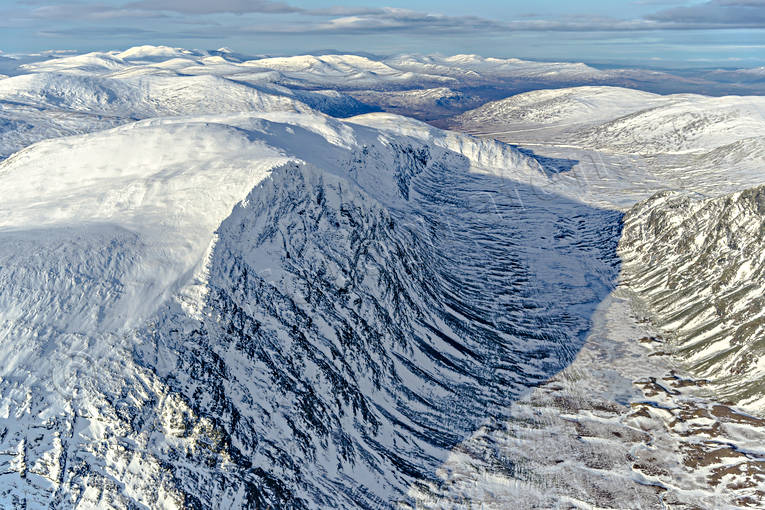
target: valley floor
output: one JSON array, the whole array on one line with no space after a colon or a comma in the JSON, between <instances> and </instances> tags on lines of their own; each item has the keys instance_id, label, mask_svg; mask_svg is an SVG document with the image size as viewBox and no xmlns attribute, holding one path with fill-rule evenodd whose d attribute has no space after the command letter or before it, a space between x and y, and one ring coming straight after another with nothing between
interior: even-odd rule
<instances>
[{"instance_id":1,"label":"valley floor","mask_svg":"<svg viewBox=\"0 0 765 510\"><path fill-rule=\"evenodd\" d=\"M411 488L418 508L460 509L465 508L504 509L509 508L710 509L761 508L765 503L765 421L718 402L705 389L705 382L683 374L672 362L666 343L636 310L641 307L627 286L621 285L601 304L593 318L593 329L575 361L562 372L535 389L512 406L510 421L483 427L455 450L439 471L437 481Z\"/></svg>"},{"instance_id":2,"label":"valley floor","mask_svg":"<svg viewBox=\"0 0 765 510\"><path fill-rule=\"evenodd\" d=\"M645 147L636 139L632 150L592 146L611 143L605 131L596 131L603 121L586 124L524 122L521 117L544 112L546 103L515 109L513 98L469 112L446 123L450 128L505 142L534 157L545 168L550 180L544 190L606 209L633 210L634 205L664 191L670 197L679 190L684 198L661 206L662 198L642 206L625 227L663 240L640 248L620 246L620 257L634 248L644 257L621 261L627 266L616 289L598 307L589 336L574 361L566 369L513 403L510 420L485 426L454 451L432 483L411 488L421 508L517 508L724 509L765 507L765 423L758 404L723 395L714 382L689 369L702 364L718 378L732 370L713 357L716 349L724 353L739 341L750 342L744 349L757 367L759 329L753 327L745 337L731 333L758 313L734 315L726 310L747 308L735 299L724 309L717 304L745 293L722 290L730 286L740 289L759 284L759 271L721 282L706 265L724 264L728 267L759 267L749 249L732 241L728 228L746 236L748 221L759 222L757 205L741 205L741 191L761 182L763 159L758 150L741 150L739 142L708 150L640 152ZM714 333L727 341L705 347L706 338ZM597 132L601 138L584 143L579 132ZM685 141L692 130L677 129L674 135ZM716 306L718 315L710 319L702 311ZM696 289L680 292L695 278ZM736 211L723 216L726 206ZM761 138L750 142L759 147ZM746 386L741 380L731 385Z\"/></svg>"}]
</instances>

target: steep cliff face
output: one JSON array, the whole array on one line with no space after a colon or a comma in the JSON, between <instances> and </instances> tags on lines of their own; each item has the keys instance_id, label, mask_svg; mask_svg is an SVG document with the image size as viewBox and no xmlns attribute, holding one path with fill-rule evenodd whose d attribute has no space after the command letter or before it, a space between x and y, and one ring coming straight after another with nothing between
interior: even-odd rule
<instances>
[{"instance_id":1,"label":"steep cliff face","mask_svg":"<svg viewBox=\"0 0 765 510\"><path fill-rule=\"evenodd\" d=\"M762 186L709 200L673 193L660 193L634 207L625 218L625 227L620 247L626 281L646 305L648 316L672 338L672 346L678 356L700 377L708 379L717 394L760 414L765 412L763 385L763 293L765 286L763 271L763 243L765 239L765 190Z\"/></svg>"},{"instance_id":2,"label":"steep cliff face","mask_svg":"<svg viewBox=\"0 0 765 510\"><path fill-rule=\"evenodd\" d=\"M37 144L3 163L4 179L18 191L7 207L0 260L3 341L7 346L3 381L2 462L6 469L2 500L9 508L389 508L406 499L409 488L429 479L450 450L482 425L501 420L520 393L566 366L581 345L595 307L609 291L619 269L615 252L621 214L550 196L526 181L547 178L535 161L506 146L425 129L390 116L357 118L351 124L307 114L267 114L146 121L103 133ZM112 149L129 138L136 149L114 161ZM165 136L188 141L171 151L157 151ZM112 160L100 173L76 178L84 163L95 167ZM57 190L40 194L45 179Z\"/></svg>"},{"instance_id":3,"label":"steep cliff face","mask_svg":"<svg viewBox=\"0 0 765 510\"><path fill-rule=\"evenodd\" d=\"M275 506L388 508L403 496L410 484L429 477L452 448L482 424L501 419L520 391L563 367L577 350L592 311L614 277L612 236L618 232L618 213L592 213L611 232L581 227L581 222L536 210L531 215L542 215L568 233L549 243L548 258L565 264L554 269L531 258L543 252L534 245L540 233L522 222L530 212L500 202L501 219L484 204L465 207L459 188L432 187L434 178L474 186L487 180L471 178L437 164L419 167L426 154L403 169L413 173L408 205L389 211L352 183L307 167L289 166L258 187L221 226L209 263L209 285L199 321L190 335L168 325L158 330L159 349L174 359L160 376L189 401L196 414L217 417L244 472L242 486ZM462 237L448 234L448 220ZM461 228L468 217L474 230ZM183 314L170 320L189 321ZM142 359L151 361L150 348ZM545 280L556 288L542 288Z\"/></svg>"}]
</instances>

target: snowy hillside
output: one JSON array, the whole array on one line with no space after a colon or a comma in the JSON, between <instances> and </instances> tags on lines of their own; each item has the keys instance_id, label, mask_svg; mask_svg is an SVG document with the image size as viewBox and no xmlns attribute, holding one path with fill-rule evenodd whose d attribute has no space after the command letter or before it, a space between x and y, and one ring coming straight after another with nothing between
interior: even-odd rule
<instances>
[{"instance_id":1,"label":"snowy hillside","mask_svg":"<svg viewBox=\"0 0 765 510\"><path fill-rule=\"evenodd\" d=\"M727 93L764 94L761 82L744 80L732 85L728 76L712 74L688 79L656 71L621 69L601 70L580 63L538 62L515 59L486 58L474 55L459 55L448 57L428 55L402 55L385 58L351 55L303 55L284 57L245 56L226 49L209 51L165 47L141 46L123 51L95 52L86 54L20 55L5 58L0 64L0 72L7 74L42 73L61 73L126 79L144 76L216 76L251 85L263 91L288 95L330 115L346 117L379 109L427 120L441 119L475 107L485 102L532 90L579 86L615 86L658 93L692 92L719 95ZM321 98L328 90L342 95L328 103ZM350 95L368 104L351 101Z\"/></svg>"},{"instance_id":2,"label":"snowy hillside","mask_svg":"<svg viewBox=\"0 0 765 510\"><path fill-rule=\"evenodd\" d=\"M211 113L228 113L245 111L308 110L302 103L283 97L270 95L248 86L213 76L185 77L152 76L148 79L121 79L82 76L51 73L35 73L9 78L0 82L0 101L32 105L39 108L58 109L131 118L139 118Z\"/></svg>"},{"instance_id":3,"label":"snowy hillside","mask_svg":"<svg viewBox=\"0 0 765 510\"><path fill-rule=\"evenodd\" d=\"M672 346L677 356L690 366L696 375L714 385L716 394L761 415L765 414L765 389L762 384L765 361L762 300L765 283L762 246L765 222L765 189L761 186L727 196L704 200L677 194L659 194L633 208L625 219L625 228L620 245L626 281L657 319L657 326L673 339Z\"/></svg>"},{"instance_id":4,"label":"snowy hillside","mask_svg":"<svg viewBox=\"0 0 765 510\"><path fill-rule=\"evenodd\" d=\"M294 99L262 92L251 87L213 76L189 77L174 77L156 76L140 78L119 79L50 73L36 73L17 76L0 81L0 117L4 122L0 126L0 158L8 155L38 140L98 130L144 118L176 116L211 113L228 113L248 111L311 111L307 105Z\"/></svg>"},{"instance_id":5,"label":"snowy hillside","mask_svg":"<svg viewBox=\"0 0 765 510\"><path fill-rule=\"evenodd\" d=\"M638 112L618 118L583 133L581 143L594 148L643 154L697 152L706 151L762 134L761 128L765 122L765 98L732 96L717 98L690 96L655 108L645 108ZM652 125L652 129L645 128Z\"/></svg>"},{"instance_id":6,"label":"snowy hillside","mask_svg":"<svg viewBox=\"0 0 765 510\"><path fill-rule=\"evenodd\" d=\"M744 97L734 96L715 98L689 94L662 96L628 89L611 87L576 87L553 90L540 90L521 94L487 104L458 116L450 121L450 125L469 132L507 140L546 143L564 141L579 147L633 154L654 154L705 151L757 135L765 121L765 99L753 96Z\"/></svg>"},{"instance_id":7,"label":"snowy hillside","mask_svg":"<svg viewBox=\"0 0 765 510\"><path fill-rule=\"evenodd\" d=\"M451 448L483 422L500 419L508 403L528 384L563 367L576 350L593 309L615 279L613 233L620 215L564 200L550 208L525 182L545 177L537 162L508 147L441 132L421 124L373 114L344 123L311 113L265 113L152 119L97 133L36 143L2 163L2 337L8 347L3 364L4 502L13 508L50 501L79 508L123 508L152 501L162 508L185 507L199 500L218 508L271 504L295 507L356 507L404 498L408 485L430 475ZM569 301L560 301L560 284L571 289ZM146 465L144 475L130 474L134 464ZM49 430L41 436L27 433L38 426ZM197 479L218 480L202 490ZM19 391L36 396L18 401Z\"/></svg>"},{"instance_id":8,"label":"snowy hillside","mask_svg":"<svg viewBox=\"0 0 765 510\"><path fill-rule=\"evenodd\" d=\"M465 501L488 501L487 508L501 508L519 501L551 508L563 500L577 507L633 508L760 508L765 502L765 454L761 447L765 392L761 383L761 247L763 211L760 206L765 159L763 103L760 97L657 96L624 89L584 87L526 93L493 103L453 118L448 125L483 136L517 144L547 169L551 179L545 190L627 211L618 251L622 263L619 285L593 319L593 332L572 365L519 402L503 429L482 429L456 451L439 472L439 483L415 494L419 504L433 508L469 508Z\"/></svg>"},{"instance_id":9,"label":"snowy hillside","mask_svg":"<svg viewBox=\"0 0 765 510\"><path fill-rule=\"evenodd\" d=\"M602 84L629 74L584 66L476 57L399 56L380 60L352 55L249 57L231 52L143 46L126 50L23 60L0 86L0 507L11 509L337 509L561 507L588 508L729 508L764 505L765 464L760 332L762 217L762 101L754 97L661 96ZM440 117L474 107L506 89L482 90L505 79L509 87L584 82L595 86L526 92L449 119L451 126L482 136L444 130L394 112Z\"/></svg>"},{"instance_id":10,"label":"snowy hillside","mask_svg":"<svg viewBox=\"0 0 765 510\"><path fill-rule=\"evenodd\" d=\"M674 102L673 96L660 96L656 94L621 88L601 86L597 87L580 87L532 91L489 103L461 115L452 120L449 124L463 130L479 135L490 135L497 137L514 134L527 135L549 142L551 137L560 137L562 133L576 133L587 127L600 124L642 110ZM521 131L528 131L532 133L517 133Z\"/></svg>"},{"instance_id":11,"label":"snowy hillside","mask_svg":"<svg viewBox=\"0 0 765 510\"><path fill-rule=\"evenodd\" d=\"M765 99L758 96L729 96L716 98L689 94L663 96L613 87L576 87L567 89L534 91L487 104L445 121L446 126L485 138L501 140L534 152L538 160L553 170L551 187L558 193L573 194L590 203L615 206L625 210L661 190L691 191L713 196L746 188L760 183L765 151L761 134L765 132Z\"/></svg>"},{"instance_id":12,"label":"snowy hillside","mask_svg":"<svg viewBox=\"0 0 765 510\"><path fill-rule=\"evenodd\" d=\"M387 112L413 116L417 118L435 119L449 117L456 111L465 110L479 105L485 101L478 95L456 91L446 87L392 91L362 90L347 92L353 97L364 103L375 105Z\"/></svg>"}]
</instances>

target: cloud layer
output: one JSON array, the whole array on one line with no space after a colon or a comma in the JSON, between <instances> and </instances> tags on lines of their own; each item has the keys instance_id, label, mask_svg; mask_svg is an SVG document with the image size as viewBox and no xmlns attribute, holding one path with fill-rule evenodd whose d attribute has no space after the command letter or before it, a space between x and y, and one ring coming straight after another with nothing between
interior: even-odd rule
<instances>
[{"instance_id":1,"label":"cloud layer","mask_svg":"<svg viewBox=\"0 0 765 510\"><path fill-rule=\"evenodd\" d=\"M643 62L672 61L686 65L704 59L711 62L750 61L762 65L765 59L760 50L765 22L765 0L658 0L628 0L630 8L584 3L598 13L577 12L577 3L556 11L541 5L534 15L524 8L521 0L485 0L461 6L446 1L441 13L435 0L412 1L407 8L385 7L371 0L353 0L353 5L330 5L333 0L100 0L7 0L0 2L0 49L12 52L40 51L52 47L86 49L120 48L146 43L203 48L229 46L255 54L283 54L336 48L348 52L363 51L382 54L414 52L470 53L540 59L633 63L639 57ZM429 12L421 6L437 6ZM403 0L390 0L404 6Z\"/></svg>"},{"instance_id":2,"label":"cloud layer","mask_svg":"<svg viewBox=\"0 0 765 510\"><path fill-rule=\"evenodd\" d=\"M198 14L231 13L239 14L252 13L287 13L300 12L304 10L285 3L267 0L147 0L140 0L125 5L125 9L134 9L150 11L168 11L185 14Z\"/></svg>"},{"instance_id":3,"label":"cloud layer","mask_svg":"<svg viewBox=\"0 0 765 510\"><path fill-rule=\"evenodd\" d=\"M183 17L200 25L210 24L210 15L236 14L244 16L235 31L257 30L274 33L321 33L344 34L410 32L421 35L445 33L471 33L482 34L512 31L628 31L739 28L765 28L765 0L713 0L689 6L666 8L638 19L620 19L592 16L549 18L521 17L515 20L499 21L477 16L451 16L401 8L341 6L317 9L298 7L282 1L265 0L137 0L119 5L91 2L68 1L37 6L32 5L9 12L0 12L0 16L8 19L94 22L101 20L161 18L170 16L176 21ZM253 27L249 14L288 16L277 23L259 20L259 25ZM654 0L643 0L643 3L659 4Z\"/></svg>"},{"instance_id":4,"label":"cloud layer","mask_svg":"<svg viewBox=\"0 0 765 510\"><path fill-rule=\"evenodd\" d=\"M725 27L765 27L765 0L712 0L704 3L685 7L677 7L663 10L648 16L648 19L659 22L676 24L680 26L700 24L710 27L720 26Z\"/></svg>"}]
</instances>

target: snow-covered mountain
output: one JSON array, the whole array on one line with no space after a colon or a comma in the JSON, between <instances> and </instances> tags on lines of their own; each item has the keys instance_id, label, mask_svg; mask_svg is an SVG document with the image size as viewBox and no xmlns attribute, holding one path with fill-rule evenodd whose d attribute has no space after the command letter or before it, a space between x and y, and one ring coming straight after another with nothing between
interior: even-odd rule
<instances>
[{"instance_id":1,"label":"snow-covered mountain","mask_svg":"<svg viewBox=\"0 0 765 510\"><path fill-rule=\"evenodd\" d=\"M765 99L757 96L730 96L717 98L687 94L663 96L629 89L610 87L575 87L552 90L537 90L489 103L456 117L448 124L472 133L517 141L548 143L560 141L586 148L626 153L654 154L706 151L757 135L765 120Z\"/></svg>"},{"instance_id":2,"label":"snow-covered mountain","mask_svg":"<svg viewBox=\"0 0 765 510\"><path fill-rule=\"evenodd\" d=\"M610 204L625 209L661 190L679 190L699 192L709 196L736 191L759 183L765 150L765 99L759 96L736 96L714 97L686 94L662 96L628 89L609 87L576 87L563 89L534 91L487 104L445 121L449 127L484 137L501 140L531 150L556 173L552 187L558 192L566 194L574 193L589 203Z\"/></svg>"},{"instance_id":3,"label":"snow-covered mountain","mask_svg":"<svg viewBox=\"0 0 765 510\"><path fill-rule=\"evenodd\" d=\"M396 91L361 90L347 92L349 95L364 103L374 105L387 112L412 116L416 118L423 118L432 119L451 116L454 112L478 106L486 100L479 95L474 95L468 92L464 93L445 87L415 89Z\"/></svg>"},{"instance_id":4,"label":"snow-covered mountain","mask_svg":"<svg viewBox=\"0 0 765 510\"><path fill-rule=\"evenodd\" d=\"M534 139L550 142L557 138L570 137L588 127L598 125L640 111L675 102L678 98L623 88L600 86L586 86L569 88L537 90L512 96L504 99L488 103L460 115L450 121L450 125L477 135L490 135L499 139L504 134L517 134L528 135Z\"/></svg>"},{"instance_id":5,"label":"snow-covered mountain","mask_svg":"<svg viewBox=\"0 0 765 510\"><path fill-rule=\"evenodd\" d=\"M765 122L765 98L752 96L745 97L735 96L712 98L701 96L689 96L655 108L646 108L632 114L623 116L583 132L581 144L600 149L645 154L705 152L746 139L763 135L762 127Z\"/></svg>"},{"instance_id":6,"label":"snow-covered mountain","mask_svg":"<svg viewBox=\"0 0 765 510\"><path fill-rule=\"evenodd\" d=\"M346 55L248 58L223 49L213 52L146 46L117 51L27 61L0 84L0 441L0 506L13 509L446 508L541 506L669 508L763 506L765 477L759 337L762 203L762 185L759 98L664 96L614 87L592 86L521 94L449 120L480 138L373 109L446 113L482 103L486 96L468 89L514 76L525 84L607 79L610 72L585 67L465 56L372 58ZM533 129L547 134L522 147L502 143ZM607 145L596 133L613 133Z\"/></svg>"},{"instance_id":7,"label":"snow-covered mountain","mask_svg":"<svg viewBox=\"0 0 765 510\"><path fill-rule=\"evenodd\" d=\"M459 55L448 57L429 55L405 55L378 57L343 54L303 55L284 57L245 56L226 49L213 51L191 50L161 46L140 46L123 51L95 52L83 54L22 55L7 57L0 64L0 72L8 74L49 72L123 78L149 75L184 76L212 75L252 85L265 91L279 91L332 115L346 117L379 109L427 120L442 119L475 107L485 102L532 90L579 86L615 86L664 94L686 92L720 95L733 93L744 94L764 94L764 90L760 81L742 80L734 84L728 76L711 73L688 78L657 71L626 69L599 69L580 63L538 62L515 59L486 58L475 55ZM326 105L321 96L312 93L329 91L343 95ZM360 104L351 100L350 95L369 103ZM758 70L741 70L754 73Z\"/></svg>"},{"instance_id":8,"label":"snow-covered mountain","mask_svg":"<svg viewBox=\"0 0 765 510\"><path fill-rule=\"evenodd\" d=\"M0 81L0 140L4 141L0 148L0 157L4 157L35 141L49 138L98 130L145 118L172 117L218 113L288 111L309 112L315 109L341 115L370 112L374 109L335 91L295 91L275 86L261 87L212 75L187 76L146 73L123 74L117 77L92 76L47 71L16 76Z\"/></svg>"},{"instance_id":9,"label":"snow-covered mountain","mask_svg":"<svg viewBox=\"0 0 765 510\"><path fill-rule=\"evenodd\" d=\"M437 508L468 508L464 501L489 501L488 508L502 508L514 502L551 507L564 501L580 506L647 508L759 508L765 501L765 454L759 446L764 423L760 327L762 208L764 105L760 97L657 96L619 88L583 87L523 94L480 107L448 121L452 127L517 144L546 168L551 177L546 189L591 203L627 210L618 249L621 265L620 284L594 319L593 331L576 360L565 371L513 405L514 414L501 429L483 429L460 447L439 472L440 483L417 495L418 501Z\"/></svg>"},{"instance_id":10,"label":"snow-covered mountain","mask_svg":"<svg viewBox=\"0 0 765 510\"><path fill-rule=\"evenodd\" d=\"M0 81L0 141L0 157L7 156L33 142L49 138L98 130L145 118L187 115L205 113L224 113L246 111L311 111L306 104L291 98L265 93L251 87L214 76L186 77L153 76L149 78L118 79L44 72L17 76ZM210 95L210 89L217 91Z\"/></svg>"},{"instance_id":11,"label":"snow-covered mountain","mask_svg":"<svg viewBox=\"0 0 765 510\"><path fill-rule=\"evenodd\" d=\"M625 278L630 288L635 291L664 334L671 338L675 354L692 368L695 374L713 386L715 394L761 415L765 414L765 393L762 385L765 362L763 319L763 287L765 283L762 242L765 234L765 188L761 186L734 194L702 200L696 197L675 193L658 194L634 207L625 218L625 227L621 242Z\"/></svg>"},{"instance_id":12,"label":"snow-covered mountain","mask_svg":"<svg viewBox=\"0 0 765 510\"><path fill-rule=\"evenodd\" d=\"M152 76L147 79L120 79L49 73L33 73L13 77L0 81L0 102L22 104L43 108L124 117L133 119L164 116L251 111L308 111L304 104L288 98L264 93L252 87L214 76L200 76L178 77ZM210 90L217 91L211 95Z\"/></svg>"},{"instance_id":13,"label":"snow-covered mountain","mask_svg":"<svg viewBox=\"0 0 765 510\"><path fill-rule=\"evenodd\" d=\"M276 112L150 119L101 132L40 142L3 161L2 244L3 403L4 504L11 507L129 508L131 504L176 507L385 507L406 496L409 485L429 477L451 448L481 424L501 418L509 403L527 386L566 365L588 327L589 315L615 279L615 236L621 214L563 200L551 206L526 182L545 177L537 162L506 146L442 132L401 118L371 115L342 122L314 113ZM567 301L560 298L561 285L569 289Z\"/></svg>"}]
</instances>

